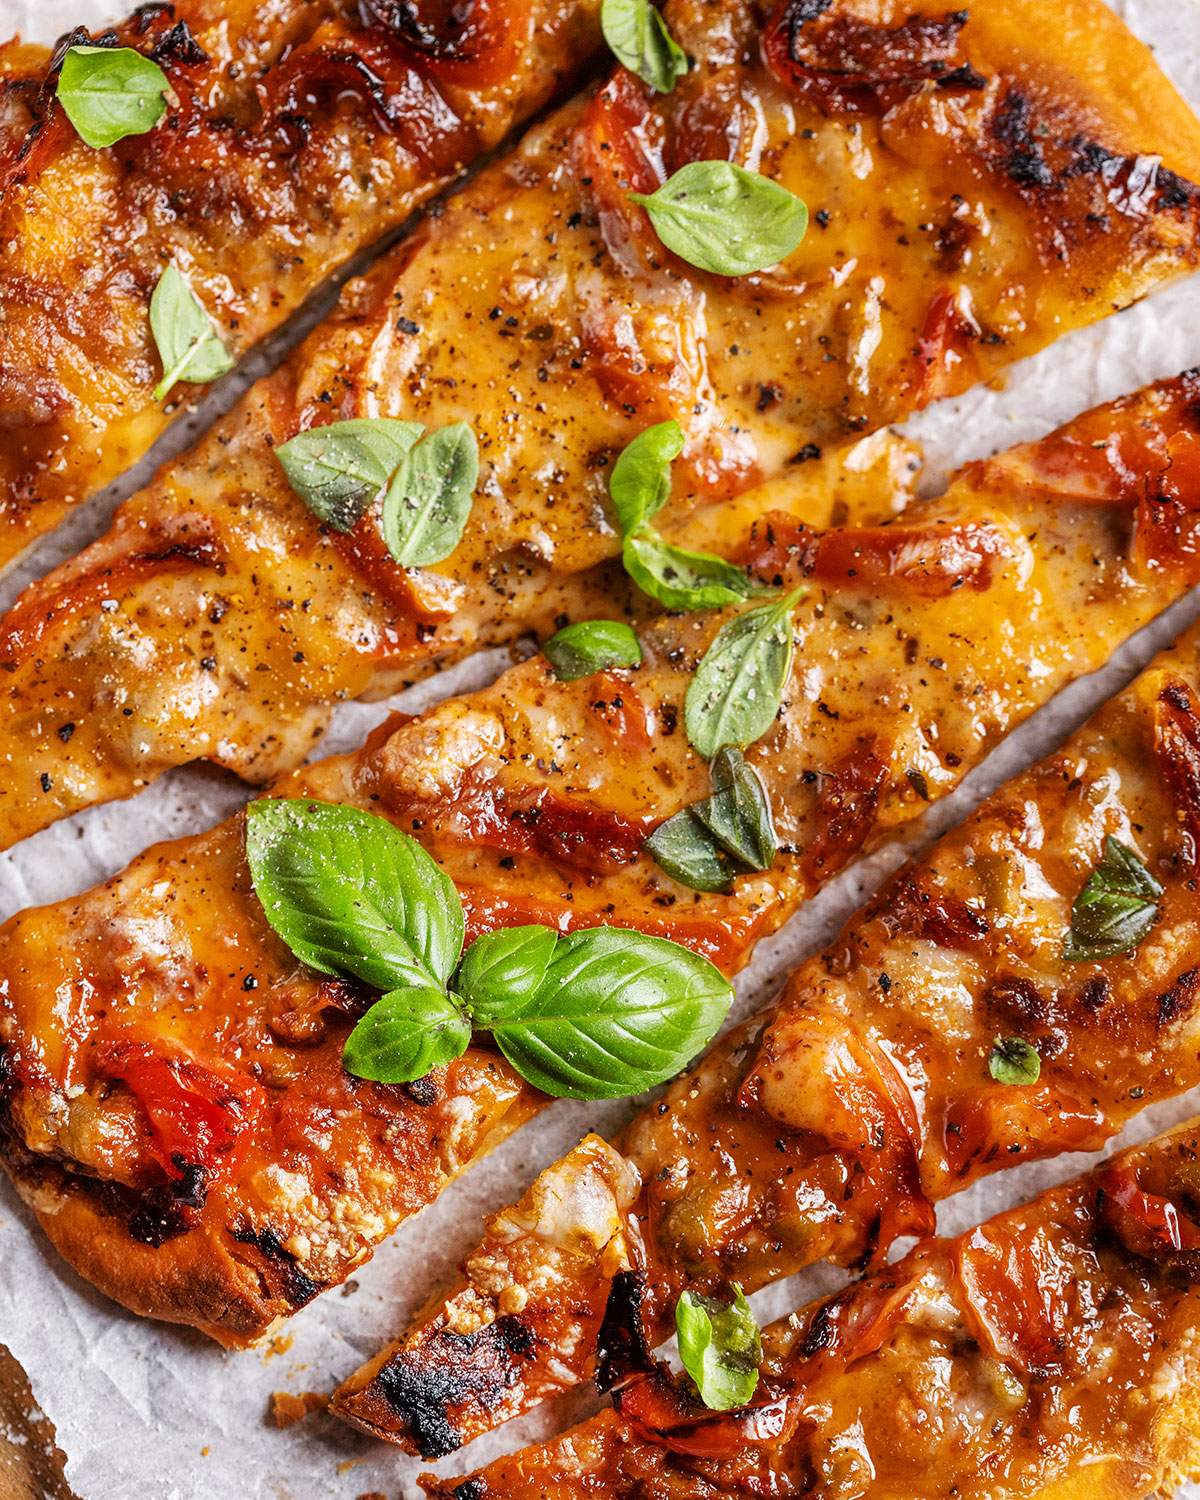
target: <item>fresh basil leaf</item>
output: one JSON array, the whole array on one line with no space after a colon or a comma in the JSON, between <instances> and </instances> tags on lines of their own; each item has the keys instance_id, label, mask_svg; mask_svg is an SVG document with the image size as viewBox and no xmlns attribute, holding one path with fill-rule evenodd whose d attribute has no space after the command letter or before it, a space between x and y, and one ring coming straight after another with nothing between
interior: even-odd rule
<instances>
[{"instance_id":1,"label":"fresh basil leaf","mask_svg":"<svg viewBox=\"0 0 1200 1500\"><path fill-rule=\"evenodd\" d=\"M1041 1059L1036 1049L1026 1040L1016 1035L997 1040L989 1055L988 1064L991 1077L1000 1083L1007 1085L1029 1085L1037 1082L1040 1075Z\"/></svg>"},{"instance_id":2,"label":"fresh basil leaf","mask_svg":"<svg viewBox=\"0 0 1200 1500\"><path fill-rule=\"evenodd\" d=\"M688 688L685 699L685 725L690 742L699 754L710 760L726 745L747 746L765 734L775 719L789 672L793 650L793 612L806 590L800 588L775 601L745 611L722 627L706 652Z\"/></svg>"},{"instance_id":3,"label":"fresh basil leaf","mask_svg":"<svg viewBox=\"0 0 1200 1500\"><path fill-rule=\"evenodd\" d=\"M688 72L688 57L672 36L663 17L648 0L602 0L601 24L604 40L620 62L659 93L665 94L672 91L678 79Z\"/></svg>"},{"instance_id":4,"label":"fresh basil leaf","mask_svg":"<svg viewBox=\"0 0 1200 1500\"><path fill-rule=\"evenodd\" d=\"M573 681L610 667L639 665L642 660L642 651L636 633L627 623L608 620L579 621L563 628L545 642L543 652L560 681Z\"/></svg>"},{"instance_id":5,"label":"fresh basil leaf","mask_svg":"<svg viewBox=\"0 0 1200 1500\"><path fill-rule=\"evenodd\" d=\"M247 807L246 850L253 886L270 924L298 959L321 972L353 977L384 991L408 987L446 986L458 960L465 934L462 904L453 882L417 842L380 816L349 807L300 799L261 799Z\"/></svg>"},{"instance_id":6,"label":"fresh basil leaf","mask_svg":"<svg viewBox=\"0 0 1200 1500\"><path fill-rule=\"evenodd\" d=\"M164 96L170 86L166 74L156 62L132 49L74 45L64 55L55 95L76 131L86 144L96 149L108 148L125 137L146 133L155 126L167 110Z\"/></svg>"},{"instance_id":7,"label":"fresh basil leaf","mask_svg":"<svg viewBox=\"0 0 1200 1500\"><path fill-rule=\"evenodd\" d=\"M712 763L713 796L695 805L694 811L699 821L728 855L747 871L762 871L770 868L777 852L778 843L766 789L757 771L747 763L740 749L729 745L719 751Z\"/></svg>"},{"instance_id":8,"label":"fresh basil leaf","mask_svg":"<svg viewBox=\"0 0 1200 1500\"><path fill-rule=\"evenodd\" d=\"M669 876L690 889L712 893L726 891L738 871L737 866L698 817L693 807L685 807L657 827L646 839L644 848Z\"/></svg>"},{"instance_id":9,"label":"fresh basil leaf","mask_svg":"<svg viewBox=\"0 0 1200 1500\"><path fill-rule=\"evenodd\" d=\"M387 418L363 418L337 422L302 432L274 450L293 490L320 520L342 533L352 529L377 495L383 491L424 431L422 424Z\"/></svg>"},{"instance_id":10,"label":"fresh basil leaf","mask_svg":"<svg viewBox=\"0 0 1200 1500\"><path fill-rule=\"evenodd\" d=\"M666 504L671 488L671 464L682 452L685 440L682 428L676 420L669 420L644 430L626 446L614 464L609 483L609 492L622 534L627 536L647 523Z\"/></svg>"},{"instance_id":11,"label":"fresh basil leaf","mask_svg":"<svg viewBox=\"0 0 1200 1500\"><path fill-rule=\"evenodd\" d=\"M661 242L691 265L716 274L735 277L770 268L793 252L805 235L808 217L806 205L786 188L768 178L721 159L688 163L652 194L629 193L630 200L644 207Z\"/></svg>"},{"instance_id":12,"label":"fresh basil leaf","mask_svg":"<svg viewBox=\"0 0 1200 1500\"><path fill-rule=\"evenodd\" d=\"M479 470L478 447L474 432L466 423L458 422L427 434L414 447L393 478L383 501L382 524L385 541L394 560L403 567L421 567L440 562L453 552L462 536L471 509Z\"/></svg>"},{"instance_id":13,"label":"fresh basil leaf","mask_svg":"<svg viewBox=\"0 0 1200 1500\"><path fill-rule=\"evenodd\" d=\"M1158 920L1158 901L1164 889L1147 869L1133 850L1110 834L1105 841L1102 858L1089 876L1073 904L1071 926L1063 951L1064 959L1071 962L1093 961L1133 951Z\"/></svg>"},{"instance_id":14,"label":"fresh basil leaf","mask_svg":"<svg viewBox=\"0 0 1200 1500\"><path fill-rule=\"evenodd\" d=\"M496 931L480 936L467 950L455 979L455 988L463 998L476 1025L485 1029L490 1027L494 1018L511 1012L514 996L532 995L543 982L557 946L558 936L552 929L539 925L530 925Z\"/></svg>"},{"instance_id":15,"label":"fresh basil leaf","mask_svg":"<svg viewBox=\"0 0 1200 1500\"><path fill-rule=\"evenodd\" d=\"M778 847L768 796L761 779L736 747L724 747L715 757L712 768L713 794L666 820L646 840L645 847L669 876L692 889L711 892L725 890L736 874L770 869Z\"/></svg>"},{"instance_id":16,"label":"fresh basil leaf","mask_svg":"<svg viewBox=\"0 0 1200 1500\"><path fill-rule=\"evenodd\" d=\"M733 1286L734 1300L730 1304L686 1290L677 1301L675 1319L681 1360L707 1408L723 1412L747 1404L757 1388L762 1352L761 1339L757 1322L740 1286Z\"/></svg>"},{"instance_id":17,"label":"fresh basil leaf","mask_svg":"<svg viewBox=\"0 0 1200 1500\"><path fill-rule=\"evenodd\" d=\"M196 384L209 383L232 368L234 360L222 343L207 311L180 271L172 262L165 268L152 294L149 312L151 328L165 373L152 394L160 402L180 380Z\"/></svg>"},{"instance_id":18,"label":"fresh basil leaf","mask_svg":"<svg viewBox=\"0 0 1200 1500\"><path fill-rule=\"evenodd\" d=\"M623 547L623 563L626 571L641 590L671 610L695 610L720 607L743 601L754 592L755 586L744 570L714 555L688 551L665 542L652 532L642 531L626 537Z\"/></svg>"},{"instance_id":19,"label":"fresh basil leaf","mask_svg":"<svg viewBox=\"0 0 1200 1500\"><path fill-rule=\"evenodd\" d=\"M385 995L368 1010L351 1032L342 1055L346 1071L362 1079L394 1084L414 1081L463 1054L471 1041L472 1025L455 999L436 988L427 986L396 989Z\"/></svg>"},{"instance_id":20,"label":"fresh basil leaf","mask_svg":"<svg viewBox=\"0 0 1200 1500\"><path fill-rule=\"evenodd\" d=\"M640 1092L674 1075L715 1036L732 1000L732 987L710 961L672 942L633 931L602 926L561 937L541 983L533 992L513 993L506 1005L491 996L490 1023L494 1039L513 1067L532 1085L554 1096L587 1099L616 1098Z\"/></svg>"}]
</instances>

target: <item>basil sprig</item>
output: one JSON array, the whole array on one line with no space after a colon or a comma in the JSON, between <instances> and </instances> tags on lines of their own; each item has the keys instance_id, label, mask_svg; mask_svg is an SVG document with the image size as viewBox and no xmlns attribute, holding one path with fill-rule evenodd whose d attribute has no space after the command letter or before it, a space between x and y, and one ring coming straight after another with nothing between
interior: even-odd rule
<instances>
[{"instance_id":1,"label":"basil sprig","mask_svg":"<svg viewBox=\"0 0 1200 1500\"><path fill-rule=\"evenodd\" d=\"M724 1412L744 1405L752 1398L757 1387L762 1356L761 1337L757 1322L740 1286L733 1285L734 1299L728 1303L686 1290L676 1303L675 1320L681 1361L707 1408Z\"/></svg>"},{"instance_id":2,"label":"basil sprig","mask_svg":"<svg viewBox=\"0 0 1200 1500\"><path fill-rule=\"evenodd\" d=\"M623 536L622 565L639 588L671 610L715 608L742 601L755 592L755 586L745 571L714 555L689 551L664 541L648 524L668 500L671 486L671 465L683 450L685 436L678 422L669 420L646 429L628 444L615 462L610 480L610 497Z\"/></svg>"},{"instance_id":3,"label":"basil sprig","mask_svg":"<svg viewBox=\"0 0 1200 1500\"><path fill-rule=\"evenodd\" d=\"M1158 919L1158 901L1164 889L1150 873L1133 850L1110 834L1105 840L1102 856L1073 903L1071 926L1063 948L1063 959L1072 962L1086 962L1130 952L1144 939Z\"/></svg>"},{"instance_id":4,"label":"basil sprig","mask_svg":"<svg viewBox=\"0 0 1200 1500\"><path fill-rule=\"evenodd\" d=\"M996 1041L989 1054L988 1065L991 1077L998 1082L1010 1086L1029 1085L1037 1082L1040 1076L1041 1062L1040 1055L1030 1042L1018 1036L1010 1036Z\"/></svg>"},{"instance_id":5,"label":"basil sprig","mask_svg":"<svg viewBox=\"0 0 1200 1500\"><path fill-rule=\"evenodd\" d=\"M352 530L373 499L382 492L424 431L421 424L389 418L370 418L340 421L302 432L274 450L293 490L321 521L343 533Z\"/></svg>"},{"instance_id":6,"label":"basil sprig","mask_svg":"<svg viewBox=\"0 0 1200 1500\"><path fill-rule=\"evenodd\" d=\"M210 315L181 272L172 262L163 271L151 297L149 313L151 329L165 373L153 393L155 401L163 400L176 383L182 380L195 384L210 383L233 367L235 361L221 341Z\"/></svg>"},{"instance_id":7,"label":"basil sprig","mask_svg":"<svg viewBox=\"0 0 1200 1500\"><path fill-rule=\"evenodd\" d=\"M791 665L793 650L793 614L806 589L799 588L778 599L745 611L723 626L710 645L688 687L685 699L685 725L689 741L700 755L710 760L727 745L746 747L767 732L776 717Z\"/></svg>"},{"instance_id":8,"label":"basil sprig","mask_svg":"<svg viewBox=\"0 0 1200 1500\"><path fill-rule=\"evenodd\" d=\"M806 233L808 218L806 204L786 188L760 174L720 159L688 163L652 194L629 193L630 200L643 206L660 241L681 258L702 270L729 277L742 276L774 266L794 251Z\"/></svg>"},{"instance_id":9,"label":"basil sprig","mask_svg":"<svg viewBox=\"0 0 1200 1500\"><path fill-rule=\"evenodd\" d=\"M705 892L726 891L736 874L769 870L779 846L766 789L756 770L747 764L740 749L725 746L714 758L711 769L713 792L709 797L690 805L661 824L646 840L645 848L667 874L689 888Z\"/></svg>"},{"instance_id":10,"label":"basil sprig","mask_svg":"<svg viewBox=\"0 0 1200 1500\"><path fill-rule=\"evenodd\" d=\"M86 144L96 149L108 148L125 137L146 133L156 125L167 110L164 96L170 87L166 74L156 62L132 49L76 45L69 48L64 56L56 88L56 97L76 131Z\"/></svg>"},{"instance_id":11,"label":"basil sprig","mask_svg":"<svg viewBox=\"0 0 1200 1500\"><path fill-rule=\"evenodd\" d=\"M603 0L601 11L601 28L606 43L621 63L659 93L665 94L671 92L679 78L685 75L689 66L687 56L672 36L662 14L647 0Z\"/></svg>"},{"instance_id":12,"label":"basil sprig","mask_svg":"<svg viewBox=\"0 0 1200 1500\"><path fill-rule=\"evenodd\" d=\"M479 468L477 439L468 424L460 422L427 433L422 424L387 418L363 418L337 422L298 434L274 450L293 489L319 519L341 532L351 531L377 497L382 494L382 532L391 557L402 567L424 567L444 560L458 545L470 514Z\"/></svg>"},{"instance_id":13,"label":"basil sprig","mask_svg":"<svg viewBox=\"0 0 1200 1500\"><path fill-rule=\"evenodd\" d=\"M385 992L353 1029L344 1052L345 1067L356 1076L387 1083L410 1082L462 1055L475 1028L487 1030L515 1069L534 1086L557 1096L587 1099L614 1098L642 1091L672 1076L714 1036L733 998L730 984L708 960L668 940L607 926L563 935L540 925L485 934L462 953L465 924L461 900L452 882L422 847L384 818L352 808L298 799L263 799L247 809L246 849L251 879L269 924L299 959L322 972L353 978Z\"/></svg>"},{"instance_id":14,"label":"basil sprig","mask_svg":"<svg viewBox=\"0 0 1200 1500\"><path fill-rule=\"evenodd\" d=\"M642 650L635 631L626 622L607 620L578 621L561 629L545 642L542 649L559 681L573 681L611 667L634 667L642 662Z\"/></svg>"}]
</instances>

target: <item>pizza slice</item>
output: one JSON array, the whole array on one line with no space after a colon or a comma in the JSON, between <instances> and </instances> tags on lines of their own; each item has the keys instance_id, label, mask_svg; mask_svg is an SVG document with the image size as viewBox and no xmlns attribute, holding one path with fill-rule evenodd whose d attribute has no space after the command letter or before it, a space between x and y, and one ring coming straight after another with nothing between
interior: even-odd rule
<instances>
[{"instance_id":1,"label":"pizza slice","mask_svg":"<svg viewBox=\"0 0 1200 1500\"><path fill-rule=\"evenodd\" d=\"M383 726L359 753L319 762L275 784L274 794L370 810L420 841L458 888L469 936L534 923L563 933L614 925L672 939L733 973L756 942L848 861L949 790L997 739L1069 679L1104 662L1115 645L1196 576L1190 541L1199 447L1196 380L1186 376L1097 411L1046 440L969 467L941 500L913 502L895 524L807 531L785 513L749 532L742 551L777 592L740 610L666 617L641 629L640 658L578 675L537 655L480 691ZM0 1068L4 1162L54 1243L101 1290L145 1314L196 1325L229 1344L244 1343L351 1271L394 1227L545 1102L482 1033L463 1055L409 1086L363 1082L342 1067L347 1034L375 997L367 986L314 972L278 939L248 881L242 815L206 834L151 849L103 887L14 917L0 931ZM694 836L697 809L722 826L702 743L731 704L749 702L744 678L724 706L703 687L750 630L766 654L753 697L761 722L732 778L754 805L737 865ZM510 1360L504 1340L525 1323L494 1315L479 1292L477 1338L430 1329L436 1360L502 1362L494 1418L554 1381L587 1373L585 1326L575 1360L546 1368L551 1339L528 1307L535 1340ZM828 1246L797 1198L796 1253L861 1255L925 1213L924 1188L892 1207L879 1172L865 1180L852 1212L830 1211ZM1030 1150L1105 1134L1108 1114L1054 1085L1030 1103ZM814 1193L859 1162L852 1144L821 1151L803 1121L794 1130L747 1107L749 1126L769 1133L772 1173L813 1153ZM986 1078L948 1179L977 1170L1001 1127ZM898 1081L895 1105L873 1098L884 1145L863 1159L911 1168L913 1145L887 1112L907 1109ZM405 1431L413 1409L399 1398L383 1410L344 1402L380 1431ZM705 1234L706 1209L682 1201L662 1244ZM979 1039L973 1034L943 1086L976 1088ZM606 1288L591 1263L577 1265L581 1308L599 1312ZM444 1412L435 1445L490 1418L481 1410ZM1068 844L1071 873L1092 855L1092 831ZM1165 1080L1173 1063L1170 1025L1157 1033ZM1008 1094L1000 1102L1021 1144L1025 1121ZM1142 1061L1128 1061L1139 1088L1158 1087ZM766 1230L761 1275L781 1263ZM969 904L963 932L988 951ZM683 848L662 832L668 822L690 835ZM778 1108L763 1077L763 1110Z\"/></svg>"},{"instance_id":2,"label":"pizza slice","mask_svg":"<svg viewBox=\"0 0 1200 1500\"><path fill-rule=\"evenodd\" d=\"M539 107L599 45L599 0L471 0L465 7L355 0L179 0L173 5L141 6L125 23L94 35L78 27L51 49L10 42L0 50L0 283L5 314L0 333L0 565L142 455L187 397L285 319L336 265L395 225ZM212 361L179 363L163 349L189 315L208 336ZM169 267L184 280L174 308L153 297Z\"/></svg>"},{"instance_id":3,"label":"pizza slice","mask_svg":"<svg viewBox=\"0 0 1200 1500\"><path fill-rule=\"evenodd\" d=\"M703 514L800 473L816 454L968 386L1197 263L1200 194L1200 128L1129 33L1099 0L1054 7L991 0L949 14L904 0L873 7L784 5L765 18L746 0L668 6L667 21L693 66L665 95L625 70L536 130L350 292L341 313L198 448L122 509L106 537L29 588L0 625L5 714L0 730L0 842L6 845L83 806L132 793L170 766L205 757L254 782L297 764L320 735L336 702L391 692L436 661L583 613L584 575L623 550L608 491L616 457L646 430L674 420L683 433L660 533L692 549ZM392 456L373 479L339 470L342 506L330 508L328 482L297 481L322 521L293 488L272 448L335 422L366 421L383 447L398 443L396 421L421 424L432 444L468 423L480 461L473 508L432 542L384 525L382 491L402 472ZM703 162L737 164L748 201L777 203L780 183L809 203L807 239L777 267L733 277L709 273L667 250L633 189L645 196ZM640 574L674 608L660 551ZM1110 78L1131 81L1117 99Z\"/></svg>"},{"instance_id":4,"label":"pizza slice","mask_svg":"<svg viewBox=\"0 0 1200 1500\"><path fill-rule=\"evenodd\" d=\"M733 1281L750 1291L823 1258L858 1266L883 1260L898 1236L930 1232L934 1204L984 1175L1061 1151L1099 1148L1137 1110L1198 1083L1194 1010L1200 995L1199 941L1194 922L1200 754L1199 631L1195 629L1051 758L1015 780L889 885L825 952L801 966L773 1006L734 1030L611 1145L592 1137L540 1176L521 1202L494 1215L449 1295L437 1295L410 1331L341 1387L334 1410L363 1429L434 1458L593 1373L598 1332L615 1275L631 1269L645 1275L645 1325L654 1342L666 1337L675 1302L686 1285L723 1296ZM881 814L882 803L864 812L877 743L866 735L835 771L817 772L831 822L795 839L804 861L825 855L832 828L843 835ZM904 683L941 670L926 638ZM978 697L950 668L968 712Z\"/></svg>"},{"instance_id":5,"label":"pizza slice","mask_svg":"<svg viewBox=\"0 0 1200 1500\"><path fill-rule=\"evenodd\" d=\"M1169 1492L1200 1470L1196 1424L1200 1369L1200 1122L1192 1121L953 1239L925 1238L899 1261L763 1330L759 1377L748 1403L723 1410L707 1408L693 1385L649 1357L637 1315L638 1272L627 1272L609 1330L615 1408L540 1446L502 1458L466 1478L422 1480L428 1494L452 1500L567 1500L601 1493L612 1500L714 1500L722 1496L769 1495L907 1500L915 1494L971 1500L1105 1500Z\"/></svg>"}]
</instances>

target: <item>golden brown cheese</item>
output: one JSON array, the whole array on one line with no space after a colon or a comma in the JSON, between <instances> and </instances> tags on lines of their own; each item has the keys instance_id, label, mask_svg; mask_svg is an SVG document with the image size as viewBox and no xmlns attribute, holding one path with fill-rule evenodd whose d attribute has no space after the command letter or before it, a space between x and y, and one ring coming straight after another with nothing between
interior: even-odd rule
<instances>
[{"instance_id":1,"label":"golden brown cheese","mask_svg":"<svg viewBox=\"0 0 1200 1500\"><path fill-rule=\"evenodd\" d=\"M749 559L766 572L806 577L812 590L796 614L796 661L777 725L748 754L769 787L783 849L771 872L739 879L729 893L701 896L668 879L641 847L656 823L708 791L708 769L686 743L681 708L692 668L724 616L671 617L643 628L644 665L562 684L539 655L490 687L382 728L359 754L323 761L279 782L276 791L371 808L421 839L459 885L471 933L533 920L564 930L609 922L667 936L710 956L727 971L846 861L913 815L945 792L1010 728L1074 675L1094 667L1197 573L1187 548L1143 556L1148 516L1174 514L1186 536L1191 512L1178 488L1199 445L1196 381L1184 377L1096 411L1043 442L968 468L942 499L911 504L896 524L807 532L785 514L745 538ZM353 1268L378 1241L542 1102L485 1042L409 1089L359 1082L341 1070L344 1036L371 997L302 970L269 929L247 882L239 817L204 835L151 849L104 887L17 917L0 929L0 1022L6 1162L56 1246L100 1288L144 1313L196 1324L229 1343L243 1342ZM521 1371L541 1379L541 1360L503 1342L513 1324L488 1319L474 1348L513 1371L512 1402L522 1401ZM1090 856L1094 830L1070 845L1071 873ZM945 1085L976 1074L974 1039ZM852 1222L831 1249L854 1254ZM676 1232L707 1223L681 1209ZM598 1286L584 1257L584 1303Z\"/></svg>"},{"instance_id":2,"label":"golden brown cheese","mask_svg":"<svg viewBox=\"0 0 1200 1500\"><path fill-rule=\"evenodd\" d=\"M1194 632L1055 755L990 799L969 822L895 880L825 953L801 966L771 1010L736 1029L609 1148L592 1141L544 1172L525 1202L495 1218L457 1285L405 1336L343 1386L334 1408L356 1424L432 1456L509 1418L591 1373L598 1329L614 1272L632 1267L647 1271L647 1326L664 1338L675 1299L687 1283L720 1291L732 1280L753 1289L825 1257L849 1264L882 1258L898 1236L930 1230L933 1204L986 1173L1065 1150L1097 1148L1145 1103L1196 1084L1200 953L1193 889L1200 838L1200 632ZM1072 903L1110 833L1136 848L1166 888L1156 926L1134 954L1097 963L1065 963L1061 954ZM894 790L864 812L863 768L878 751L867 708L855 716L860 749L817 771L823 799L848 786L823 828L807 823L795 838L803 864L837 826L862 838L864 822L879 830ZM1016 1034L1038 1047L1043 1067L1037 1086L1007 1088L989 1078L988 1054L997 1037ZM572 1239L573 1204L592 1205L596 1150L622 1195L609 1188L612 1234L581 1246ZM940 654L924 635L914 668L892 670L910 693ZM483 1364L501 1334L520 1351L496 1367ZM551 1231L537 1208L545 1200L559 1205ZM826 702L839 723L850 716L843 700ZM880 716L886 725L900 715L897 695ZM955 678L968 704L978 684ZM863 649L873 663L879 637L870 635ZM776 760L770 753L759 762L770 781ZM926 632L946 605L939 602L927 615ZM777 809L800 791L793 780ZM630 1173L642 1184L631 1199Z\"/></svg>"},{"instance_id":3,"label":"golden brown cheese","mask_svg":"<svg viewBox=\"0 0 1200 1500\"><path fill-rule=\"evenodd\" d=\"M721 531L720 508L790 484L817 452L963 388L1196 264L1200 195L1178 172L1200 177L1200 128L1101 0L1058 5L981 0L965 18L904 0L858 8L842 0L810 23L789 6L761 21L747 0L672 0L668 19L696 65L670 96L657 97L625 71L533 132L349 294L344 311L206 441L122 510L107 537L30 588L0 626L4 719L0 731L0 844L7 844L84 805L129 794L172 765L204 757L255 781L299 763L340 700L388 693L435 660L585 612L584 575L618 551L606 484L613 456L647 425L675 416L688 437L664 526L678 537ZM347 537L320 527L288 487L269 446L320 422L378 414L475 427L483 472L463 544L437 569L401 570L390 561L372 510ZM735 281L698 273L663 251L625 189L652 187L681 162L727 155L796 189L815 215L808 238L781 268ZM1113 100L1103 74L1117 63L1140 87ZM722 537L726 551L742 539L741 508ZM839 88L851 36L855 90ZM816 69L791 59L789 36Z\"/></svg>"},{"instance_id":4,"label":"golden brown cheese","mask_svg":"<svg viewBox=\"0 0 1200 1500\"><path fill-rule=\"evenodd\" d=\"M187 276L236 355L281 323L334 267L394 225L539 107L598 46L598 0L472 0L462 21L428 0L401 6L386 0L179 0L173 5L144 6L120 27L100 33L100 45L128 45L160 62L173 89L169 111L158 128L97 151L78 138L53 94L65 45L94 41L79 27L53 51L11 43L0 49L0 513L0 565L143 454L193 388L182 384L165 406L152 396L162 372L148 322L149 298L163 270L172 260Z\"/></svg>"},{"instance_id":5,"label":"golden brown cheese","mask_svg":"<svg viewBox=\"0 0 1200 1500\"><path fill-rule=\"evenodd\" d=\"M763 1372L751 1404L730 1413L708 1412L668 1369L635 1354L610 1410L545 1444L508 1456L465 1478L423 1480L428 1494L458 1500L699 1500L755 1495L832 1500L911 1500L915 1495L973 1500L1120 1500L1166 1492L1200 1471L1196 1423L1200 1374L1200 1122L1193 1121L954 1239L922 1241L900 1261L764 1330ZM635 1350L639 1330L625 1321Z\"/></svg>"}]
</instances>

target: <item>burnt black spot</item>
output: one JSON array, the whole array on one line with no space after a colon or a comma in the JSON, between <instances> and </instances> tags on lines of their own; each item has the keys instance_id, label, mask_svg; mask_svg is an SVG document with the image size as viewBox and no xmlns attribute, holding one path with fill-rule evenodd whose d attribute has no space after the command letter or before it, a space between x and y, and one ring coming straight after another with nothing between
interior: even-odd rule
<instances>
[{"instance_id":1,"label":"burnt black spot","mask_svg":"<svg viewBox=\"0 0 1200 1500\"><path fill-rule=\"evenodd\" d=\"M644 1272L623 1270L614 1277L597 1339L597 1364L596 1383L599 1390L606 1391L625 1381L632 1375L645 1372L654 1367L642 1323L641 1313L647 1280Z\"/></svg>"},{"instance_id":2,"label":"burnt black spot","mask_svg":"<svg viewBox=\"0 0 1200 1500\"><path fill-rule=\"evenodd\" d=\"M948 90L979 91L986 87L987 79L968 63L962 65L944 74L936 80L936 88Z\"/></svg>"},{"instance_id":3,"label":"burnt black spot","mask_svg":"<svg viewBox=\"0 0 1200 1500\"><path fill-rule=\"evenodd\" d=\"M238 1243L256 1246L265 1258L278 1269L283 1295L294 1308L302 1307L318 1295L323 1288L299 1269L294 1256L284 1248L277 1235L269 1226L257 1229L245 1219L238 1219L230 1228L231 1235Z\"/></svg>"},{"instance_id":4,"label":"burnt black spot","mask_svg":"<svg viewBox=\"0 0 1200 1500\"><path fill-rule=\"evenodd\" d=\"M196 40L185 20L180 20L163 34L155 44L150 53L151 58L160 63L173 63L183 65L198 65L209 61L208 55Z\"/></svg>"},{"instance_id":5,"label":"burnt black spot","mask_svg":"<svg viewBox=\"0 0 1200 1500\"><path fill-rule=\"evenodd\" d=\"M179 1179L143 1192L127 1220L130 1237L155 1249L193 1228L199 1211L203 1208L207 1193L207 1172L203 1166L189 1163L177 1156L173 1159L181 1175Z\"/></svg>"},{"instance_id":6,"label":"burnt black spot","mask_svg":"<svg viewBox=\"0 0 1200 1500\"><path fill-rule=\"evenodd\" d=\"M993 116L991 129L998 142L1007 149L1002 160L1002 166L1012 180L1022 187L1048 187L1054 180L1054 175L1045 159L1042 145L1033 132L1032 107L1029 98L1018 90L1010 89Z\"/></svg>"},{"instance_id":7,"label":"burnt black spot","mask_svg":"<svg viewBox=\"0 0 1200 1500\"><path fill-rule=\"evenodd\" d=\"M1012 975L1000 977L991 984L984 995L989 1006L1022 1023L1034 1023L1044 1021L1047 1014L1047 1001L1033 981Z\"/></svg>"},{"instance_id":8,"label":"burnt black spot","mask_svg":"<svg viewBox=\"0 0 1200 1500\"><path fill-rule=\"evenodd\" d=\"M484 1500L486 1493L486 1484L482 1479L472 1478L464 1481L455 1487L452 1493L456 1500Z\"/></svg>"},{"instance_id":9,"label":"burnt black spot","mask_svg":"<svg viewBox=\"0 0 1200 1500\"><path fill-rule=\"evenodd\" d=\"M449 1454L461 1445L462 1438L450 1415L451 1408L473 1404L487 1410L519 1379L536 1346L536 1335L516 1317L506 1316L466 1336L442 1328L419 1345L399 1351L375 1377L375 1387L402 1421L420 1456L431 1461Z\"/></svg>"},{"instance_id":10,"label":"burnt black spot","mask_svg":"<svg viewBox=\"0 0 1200 1500\"><path fill-rule=\"evenodd\" d=\"M830 1347L836 1339L836 1330L832 1314L838 1304L836 1299L830 1302L823 1303L817 1310L812 1319L800 1347L800 1353L803 1358L810 1358Z\"/></svg>"},{"instance_id":11,"label":"burnt black spot","mask_svg":"<svg viewBox=\"0 0 1200 1500\"><path fill-rule=\"evenodd\" d=\"M1104 976L1093 976L1082 985L1079 996L1080 1002L1087 1010L1094 1012L1102 1008L1107 1002L1110 997L1111 989L1109 982Z\"/></svg>"},{"instance_id":12,"label":"burnt black spot","mask_svg":"<svg viewBox=\"0 0 1200 1500\"><path fill-rule=\"evenodd\" d=\"M1163 1028L1175 1022L1192 1009L1200 995L1200 968L1195 968L1180 975L1170 987L1156 998L1156 1021L1159 1028Z\"/></svg>"}]
</instances>

